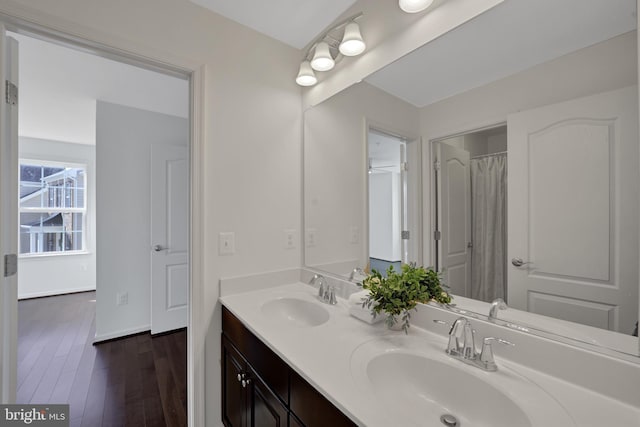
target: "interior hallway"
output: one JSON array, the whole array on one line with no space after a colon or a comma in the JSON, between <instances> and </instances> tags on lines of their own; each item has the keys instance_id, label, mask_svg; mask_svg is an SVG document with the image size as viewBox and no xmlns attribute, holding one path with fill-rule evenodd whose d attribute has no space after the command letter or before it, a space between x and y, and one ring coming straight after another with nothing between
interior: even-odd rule
<instances>
[{"instance_id":1,"label":"interior hallway","mask_svg":"<svg viewBox=\"0 0 640 427\"><path fill-rule=\"evenodd\" d=\"M149 332L94 345L92 341L95 333L95 291L18 301L18 378L17 403L70 403L70 426L186 426L186 329L152 338Z\"/></svg>"}]
</instances>

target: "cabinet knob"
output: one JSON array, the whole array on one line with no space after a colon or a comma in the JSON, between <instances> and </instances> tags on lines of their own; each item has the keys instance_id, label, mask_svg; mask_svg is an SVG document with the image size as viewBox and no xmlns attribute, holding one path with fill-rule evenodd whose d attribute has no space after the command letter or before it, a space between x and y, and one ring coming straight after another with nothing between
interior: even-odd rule
<instances>
[{"instance_id":1,"label":"cabinet knob","mask_svg":"<svg viewBox=\"0 0 640 427\"><path fill-rule=\"evenodd\" d=\"M249 379L243 379L241 382L242 387L245 388L250 384L251 380Z\"/></svg>"},{"instance_id":2,"label":"cabinet knob","mask_svg":"<svg viewBox=\"0 0 640 427\"><path fill-rule=\"evenodd\" d=\"M237 379L239 382L242 381L244 374L240 373L238 373L237 378Z\"/></svg>"}]
</instances>

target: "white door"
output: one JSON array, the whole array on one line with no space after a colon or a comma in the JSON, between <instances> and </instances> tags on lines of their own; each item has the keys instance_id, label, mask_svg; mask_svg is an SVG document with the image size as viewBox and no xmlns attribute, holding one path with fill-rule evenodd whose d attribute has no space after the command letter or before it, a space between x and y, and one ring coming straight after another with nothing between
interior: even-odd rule
<instances>
[{"instance_id":1,"label":"white door","mask_svg":"<svg viewBox=\"0 0 640 427\"><path fill-rule=\"evenodd\" d=\"M153 146L151 156L151 250L152 286L151 333L155 334L187 326L188 316L189 250L189 171L188 148L181 146Z\"/></svg>"},{"instance_id":2,"label":"white door","mask_svg":"<svg viewBox=\"0 0 640 427\"><path fill-rule=\"evenodd\" d=\"M514 114L508 117L508 144L509 160L508 183L508 304L512 307L620 332L631 333L638 318L638 120L637 87L630 87ZM518 259L527 264L518 267Z\"/></svg>"},{"instance_id":3,"label":"white door","mask_svg":"<svg viewBox=\"0 0 640 427\"><path fill-rule=\"evenodd\" d=\"M438 195L439 214L438 229L440 233L440 266L445 284L450 287L453 294L464 296L470 296L470 269L471 265L469 244L471 237L470 174L470 154L466 150L442 143L437 143L436 147L439 169L438 180L439 184Z\"/></svg>"},{"instance_id":4,"label":"white door","mask_svg":"<svg viewBox=\"0 0 640 427\"><path fill-rule=\"evenodd\" d=\"M15 403L16 394L17 356L17 287L18 219L17 215L18 209L18 109L17 100L7 100L6 92L9 86L18 88L18 44L16 40L6 36L4 26L0 24L0 70L2 85L0 104L0 254L1 258L0 275L0 403ZM8 80L12 85L3 83Z\"/></svg>"}]
</instances>

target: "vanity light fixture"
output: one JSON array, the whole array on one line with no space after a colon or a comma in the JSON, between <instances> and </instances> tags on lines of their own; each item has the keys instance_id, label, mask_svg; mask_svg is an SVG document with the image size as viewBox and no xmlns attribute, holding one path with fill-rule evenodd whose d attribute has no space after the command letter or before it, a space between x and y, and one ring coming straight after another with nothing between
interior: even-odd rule
<instances>
[{"instance_id":1,"label":"vanity light fixture","mask_svg":"<svg viewBox=\"0 0 640 427\"><path fill-rule=\"evenodd\" d=\"M364 52L366 45L361 35L359 26L356 20L360 18L363 14L359 13L342 21L314 40L307 52L302 62L296 79L296 83L302 86L314 86L317 82L317 78L314 71L329 71L334 67L336 62L340 60L345 56L356 56Z\"/></svg>"},{"instance_id":2,"label":"vanity light fixture","mask_svg":"<svg viewBox=\"0 0 640 427\"><path fill-rule=\"evenodd\" d=\"M404 12L409 13L417 13L422 11L429 7L433 2L433 0L399 0L399 6Z\"/></svg>"}]
</instances>

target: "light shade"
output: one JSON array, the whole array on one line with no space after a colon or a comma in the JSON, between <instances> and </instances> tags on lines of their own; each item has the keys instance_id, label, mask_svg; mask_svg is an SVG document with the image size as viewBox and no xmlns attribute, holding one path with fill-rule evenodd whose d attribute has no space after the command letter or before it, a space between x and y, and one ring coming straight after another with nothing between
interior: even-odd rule
<instances>
[{"instance_id":1,"label":"light shade","mask_svg":"<svg viewBox=\"0 0 640 427\"><path fill-rule=\"evenodd\" d=\"M328 44L325 42L321 42L316 45L314 56L310 63L312 68L317 71L327 71L333 68L335 64L334 60L331 55Z\"/></svg>"},{"instance_id":2,"label":"light shade","mask_svg":"<svg viewBox=\"0 0 640 427\"><path fill-rule=\"evenodd\" d=\"M339 47L339 51L346 56L355 56L361 54L365 50L366 46L361 35L359 27L356 22L350 22L345 28L343 39Z\"/></svg>"},{"instance_id":3,"label":"light shade","mask_svg":"<svg viewBox=\"0 0 640 427\"><path fill-rule=\"evenodd\" d=\"M312 86L317 83L317 79L310 65L309 61L303 61L300 66L298 75L295 82L301 86Z\"/></svg>"},{"instance_id":4,"label":"light shade","mask_svg":"<svg viewBox=\"0 0 640 427\"><path fill-rule=\"evenodd\" d=\"M420 12L424 10L430 6L433 2L433 0L399 0L399 6L404 12L411 13L415 13Z\"/></svg>"}]
</instances>

